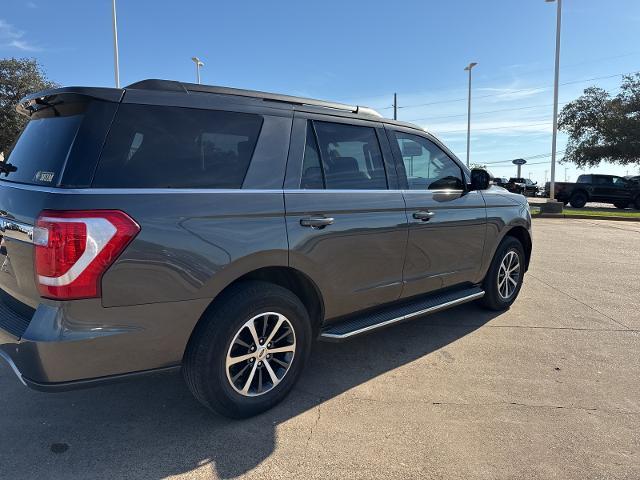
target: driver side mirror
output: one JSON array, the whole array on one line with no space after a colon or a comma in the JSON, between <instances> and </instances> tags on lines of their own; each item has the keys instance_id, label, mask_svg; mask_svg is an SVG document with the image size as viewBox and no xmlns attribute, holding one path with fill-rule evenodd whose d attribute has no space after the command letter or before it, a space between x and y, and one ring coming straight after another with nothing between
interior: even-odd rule
<instances>
[{"instance_id":1,"label":"driver side mirror","mask_svg":"<svg viewBox=\"0 0 640 480\"><path fill-rule=\"evenodd\" d=\"M484 190L488 189L490 185L491 177L487 171L483 169L471 169L471 177L470 190Z\"/></svg>"}]
</instances>

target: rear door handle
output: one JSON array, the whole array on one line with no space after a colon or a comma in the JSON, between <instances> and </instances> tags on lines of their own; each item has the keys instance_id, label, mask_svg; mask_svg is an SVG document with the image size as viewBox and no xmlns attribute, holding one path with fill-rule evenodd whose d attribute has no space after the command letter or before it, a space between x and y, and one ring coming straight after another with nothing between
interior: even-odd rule
<instances>
[{"instance_id":1,"label":"rear door handle","mask_svg":"<svg viewBox=\"0 0 640 480\"><path fill-rule=\"evenodd\" d=\"M431 211L418 211L413 213L413 218L417 220L426 221L430 220L434 215L435 217L435 212Z\"/></svg>"},{"instance_id":2,"label":"rear door handle","mask_svg":"<svg viewBox=\"0 0 640 480\"><path fill-rule=\"evenodd\" d=\"M309 227L319 229L323 228L334 223L334 218L330 217L307 217L300 219L300 225L305 227Z\"/></svg>"}]
</instances>

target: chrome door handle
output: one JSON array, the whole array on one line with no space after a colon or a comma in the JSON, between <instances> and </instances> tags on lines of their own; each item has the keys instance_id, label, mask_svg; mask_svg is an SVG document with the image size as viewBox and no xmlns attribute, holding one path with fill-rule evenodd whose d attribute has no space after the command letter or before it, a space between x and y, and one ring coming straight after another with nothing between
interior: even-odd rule
<instances>
[{"instance_id":1,"label":"chrome door handle","mask_svg":"<svg viewBox=\"0 0 640 480\"><path fill-rule=\"evenodd\" d=\"M417 220L426 221L430 220L434 215L435 217L435 212L431 211L419 211L412 214L413 218Z\"/></svg>"},{"instance_id":2,"label":"chrome door handle","mask_svg":"<svg viewBox=\"0 0 640 480\"><path fill-rule=\"evenodd\" d=\"M330 217L307 217L300 219L300 225L305 227L309 227L319 229L323 228L334 223L334 218Z\"/></svg>"}]
</instances>

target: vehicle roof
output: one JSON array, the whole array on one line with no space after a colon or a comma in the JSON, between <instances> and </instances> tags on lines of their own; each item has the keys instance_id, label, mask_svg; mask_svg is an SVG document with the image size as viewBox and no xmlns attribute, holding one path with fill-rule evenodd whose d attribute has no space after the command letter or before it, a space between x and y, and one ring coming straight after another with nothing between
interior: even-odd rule
<instances>
[{"instance_id":1,"label":"vehicle roof","mask_svg":"<svg viewBox=\"0 0 640 480\"><path fill-rule=\"evenodd\" d=\"M144 90L158 92L189 93L208 93L220 95L230 95L291 105L295 107L317 107L321 110L328 109L353 118L364 118L423 131L425 130L415 124L384 118L380 113L369 107L288 95L282 94L227 87L196 84L172 80L146 79L131 84L123 88L111 88L72 86L45 90L28 95L21 99L16 109L22 114L29 115L37 104L42 103L45 98L63 95L75 95L86 96L102 100L116 102L121 102L127 90Z\"/></svg>"}]
</instances>

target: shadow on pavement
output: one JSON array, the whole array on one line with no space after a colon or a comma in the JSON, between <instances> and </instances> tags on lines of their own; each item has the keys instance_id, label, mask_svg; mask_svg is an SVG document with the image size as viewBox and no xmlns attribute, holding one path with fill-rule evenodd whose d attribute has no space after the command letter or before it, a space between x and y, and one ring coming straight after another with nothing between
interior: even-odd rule
<instances>
[{"instance_id":1,"label":"shadow on pavement","mask_svg":"<svg viewBox=\"0 0 640 480\"><path fill-rule=\"evenodd\" d=\"M308 365L297 387L280 405L266 413L248 420L234 421L218 417L199 405L190 395L179 374L156 375L131 382L104 386L88 390L55 394L42 394L22 387L7 368L0 369L0 405L1 411L0 472L3 478L159 478L191 471L199 466L209 464L221 478L231 478L244 474L269 457L276 448L276 426L364 382L433 352L473 332L497 315L473 305L465 305L457 308L390 328L340 344L316 343ZM53 443L69 444L69 449L60 454L51 453Z\"/></svg>"}]
</instances>

